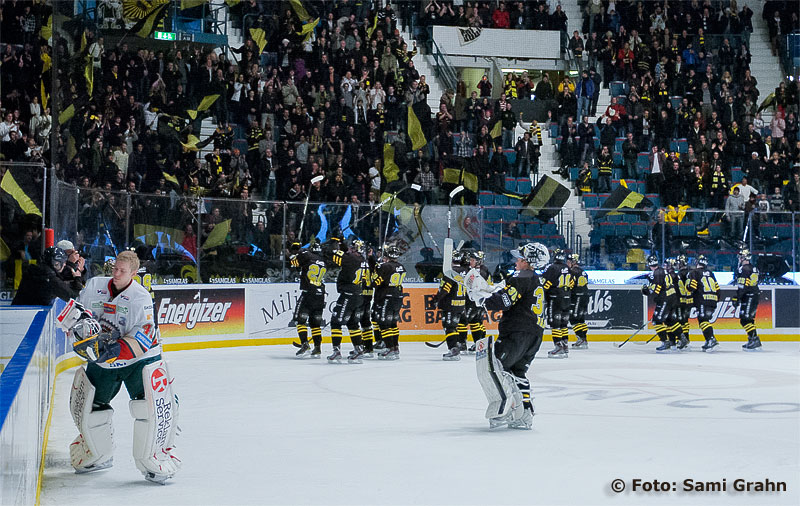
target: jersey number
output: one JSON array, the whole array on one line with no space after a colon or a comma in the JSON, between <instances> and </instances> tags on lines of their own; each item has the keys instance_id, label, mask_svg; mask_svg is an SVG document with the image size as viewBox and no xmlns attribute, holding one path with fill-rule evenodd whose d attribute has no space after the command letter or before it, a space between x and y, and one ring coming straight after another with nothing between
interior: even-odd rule
<instances>
[{"instance_id":1,"label":"jersey number","mask_svg":"<svg viewBox=\"0 0 800 506\"><path fill-rule=\"evenodd\" d=\"M534 291L535 302L531 306L531 311L537 316L542 314L544 309L544 292L543 288L539 285Z\"/></svg>"},{"instance_id":2,"label":"jersey number","mask_svg":"<svg viewBox=\"0 0 800 506\"><path fill-rule=\"evenodd\" d=\"M315 264L310 264L308 269L307 276L310 283L315 286L321 286L325 275L328 269Z\"/></svg>"},{"instance_id":3,"label":"jersey number","mask_svg":"<svg viewBox=\"0 0 800 506\"><path fill-rule=\"evenodd\" d=\"M390 278L389 281L389 286L398 287L396 286L401 286L403 282L406 275L405 271L400 273L393 273Z\"/></svg>"}]
</instances>

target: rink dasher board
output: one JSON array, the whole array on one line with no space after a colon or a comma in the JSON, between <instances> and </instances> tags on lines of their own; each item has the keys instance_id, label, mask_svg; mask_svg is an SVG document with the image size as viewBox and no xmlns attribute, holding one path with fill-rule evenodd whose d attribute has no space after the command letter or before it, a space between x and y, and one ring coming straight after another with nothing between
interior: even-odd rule
<instances>
[{"instance_id":1,"label":"rink dasher board","mask_svg":"<svg viewBox=\"0 0 800 506\"><path fill-rule=\"evenodd\" d=\"M297 340L295 327L289 327L300 291L297 283L276 283L272 284L223 284L153 285L155 314L161 333L163 346L166 351L237 346L255 346L290 343ZM589 285L589 303L586 320L591 341L618 341L628 337L645 323L652 311L652 303L642 295L640 285ZM800 286L767 286L761 288L761 296L756 322L762 341L800 341ZM435 283L406 284L400 324L401 341L442 341L443 333L437 310L426 309L439 286ZM734 287L722 286L722 301L718 305L714 323L717 339L725 341L742 341L746 338L729 298L735 294ZM330 282L326 287L326 299L323 319L328 322L338 296L335 284ZM501 312L489 312L484 323L489 334L496 334ZM695 319L690 319L693 339L703 339ZM639 335L645 340L652 335L652 325ZM330 327L325 327L322 332L326 342L330 341ZM549 338L550 332L546 329L545 338Z\"/></svg>"}]
</instances>

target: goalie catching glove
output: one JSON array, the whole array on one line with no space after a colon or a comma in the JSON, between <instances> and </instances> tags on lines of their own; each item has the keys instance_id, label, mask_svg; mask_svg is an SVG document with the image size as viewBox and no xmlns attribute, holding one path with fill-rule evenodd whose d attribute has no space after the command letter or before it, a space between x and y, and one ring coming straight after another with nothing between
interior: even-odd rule
<instances>
[{"instance_id":1,"label":"goalie catching glove","mask_svg":"<svg viewBox=\"0 0 800 506\"><path fill-rule=\"evenodd\" d=\"M85 318L79 321L70 331L74 338L73 349L78 355L90 362L103 362L110 363L115 361L121 352L121 346L116 338L114 338L111 334L102 332L101 324L93 318Z\"/></svg>"},{"instance_id":2,"label":"goalie catching glove","mask_svg":"<svg viewBox=\"0 0 800 506\"><path fill-rule=\"evenodd\" d=\"M471 268L464 277L464 285L470 299L478 305L483 305L483 301L494 293L497 289L502 288L503 284L491 286L481 275L479 268Z\"/></svg>"}]
</instances>

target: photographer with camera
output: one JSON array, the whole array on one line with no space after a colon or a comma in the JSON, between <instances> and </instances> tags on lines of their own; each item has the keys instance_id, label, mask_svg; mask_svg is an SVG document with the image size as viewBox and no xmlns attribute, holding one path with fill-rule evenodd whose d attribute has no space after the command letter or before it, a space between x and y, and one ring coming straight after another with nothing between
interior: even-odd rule
<instances>
[{"instance_id":1,"label":"photographer with camera","mask_svg":"<svg viewBox=\"0 0 800 506\"><path fill-rule=\"evenodd\" d=\"M80 283L82 289L86 282L87 272L85 266L85 257L75 247L71 241L67 240L57 242L56 247L62 249L68 257L63 268L59 275L60 278L65 281L70 282L76 281Z\"/></svg>"},{"instance_id":2,"label":"photographer with camera","mask_svg":"<svg viewBox=\"0 0 800 506\"><path fill-rule=\"evenodd\" d=\"M38 263L29 265L25 271L13 301L11 305L26 305L49 306L55 298L59 297L66 301L77 297L83 287L78 271L67 266L67 254L59 247L49 247L44 252L41 259ZM66 270L72 274L72 278L68 281L63 278L61 273Z\"/></svg>"}]
</instances>

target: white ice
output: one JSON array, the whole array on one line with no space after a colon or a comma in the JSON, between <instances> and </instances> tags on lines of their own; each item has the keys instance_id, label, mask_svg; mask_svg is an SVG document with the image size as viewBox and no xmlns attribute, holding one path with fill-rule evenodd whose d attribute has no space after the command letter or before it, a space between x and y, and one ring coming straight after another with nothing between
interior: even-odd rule
<instances>
[{"instance_id":1,"label":"white ice","mask_svg":"<svg viewBox=\"0 0 800 506\"><path fill-rule=\"evenodd\" d=\"M483 414L487 403L476 379L474 357L443 363L441 353L420 343L401 343L401 360L394 362L366 361L361 365L332 365L323 360L297 360L290 346L247 347L166 353L180 401L178 452L184 467L165 487L144 481L131 459L132 422L124 389L113 402L116 444L114 468L85 476L72 473L67 446L77 434L67 410L72 371L59 375L43 485L42 505L190 504L614 504L800 504L800 345L796 342L765 342L762 353L745 353L737 342L723 342L716 354L693 352L668 355L654 354L655 345L616 347L611 343L593 343L588 351L572 351L566 361L545 358L552 345L546 340L530 370L537 413L532 431L490 430ZM785 481L789 490L781 493L743 493L732 491L735 479ZM727 492L693 493L681 491L685 480L726 481ZM677 492L631 492L632 479L676 482ZM617 478L625 480L626 490L618 495L609 486Z\"/></svg>"}]
</instances>

